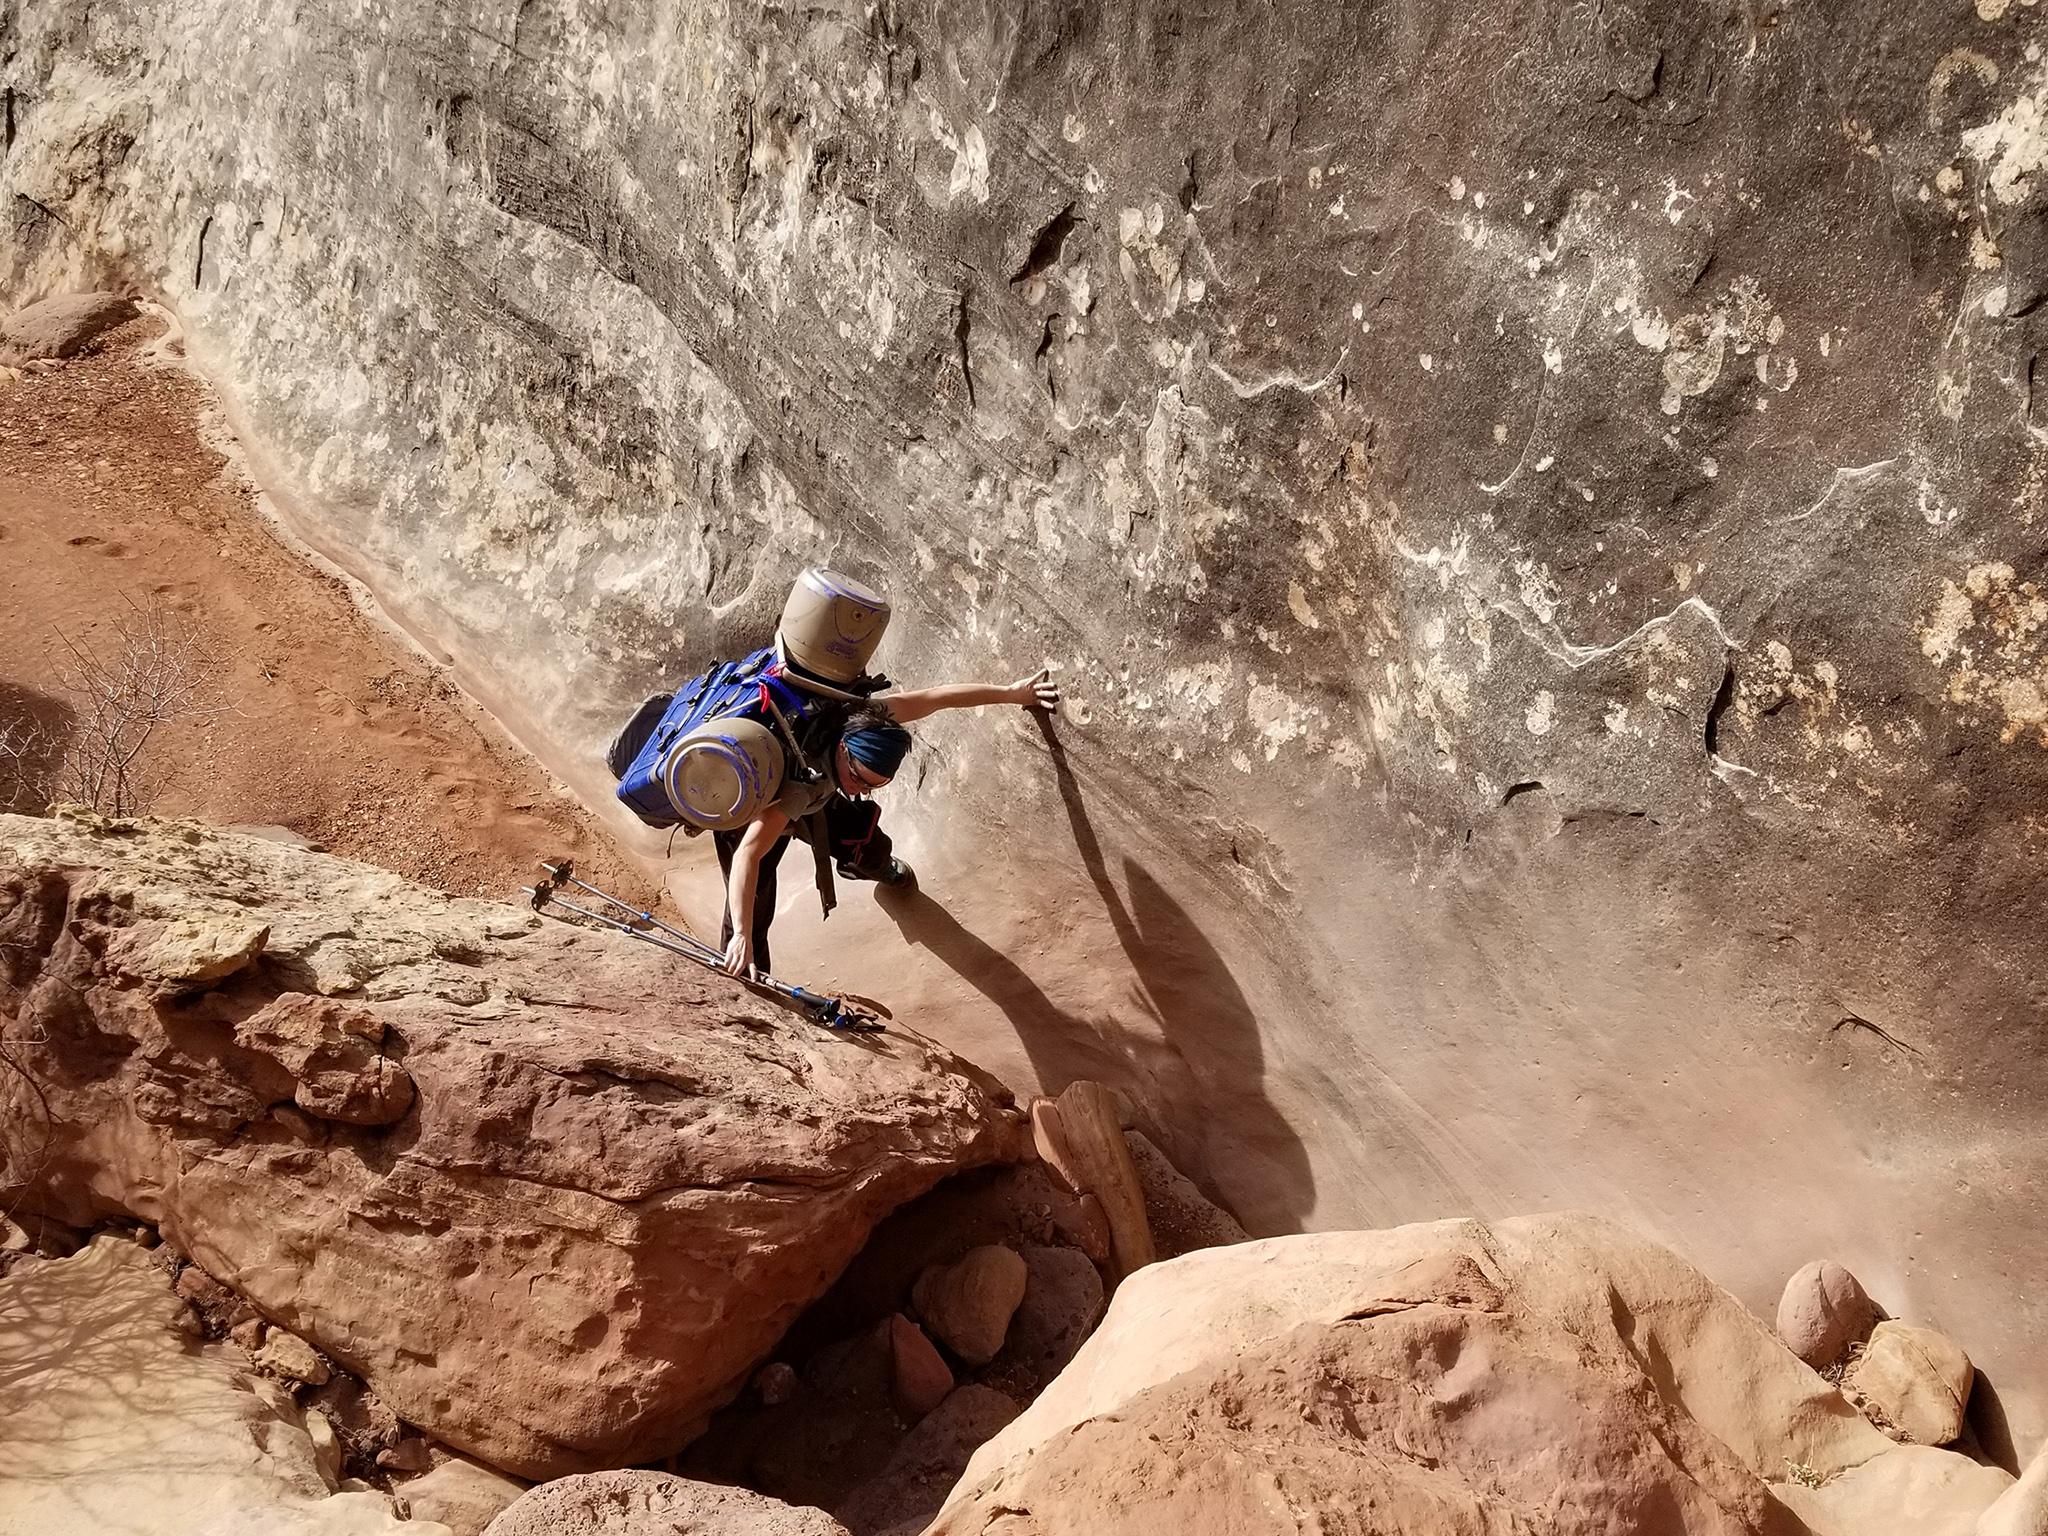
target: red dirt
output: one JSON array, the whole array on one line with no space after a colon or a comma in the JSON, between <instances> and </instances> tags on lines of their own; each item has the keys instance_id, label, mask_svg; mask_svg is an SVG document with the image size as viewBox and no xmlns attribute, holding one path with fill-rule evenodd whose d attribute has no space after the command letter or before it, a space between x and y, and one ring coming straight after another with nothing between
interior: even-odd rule
<instances>
[{"instance_id":1,"label":"red dirt","mask_svg":"<svg viewBox=\"0 0 2048 1536\"><path fill-rule=\"evenodd\" d=\"M202 426L219 418L206 388L173 364L137 355L162 327L142 317L109 334L99 350L66 363L0 371L0 716L62 700L65 639L110 653L117 622L155 601L193 627L221 666L227 708L167 725L150 743L150 812L224 824L282 825L322 848L377 864L450 893L515 898L540 857L566 853L620 894L644 900L648 882L587 815L428 664L361 611L342 582L321 573L276 540L241 473L203 439Z\"/></svg>"}]
</instances>

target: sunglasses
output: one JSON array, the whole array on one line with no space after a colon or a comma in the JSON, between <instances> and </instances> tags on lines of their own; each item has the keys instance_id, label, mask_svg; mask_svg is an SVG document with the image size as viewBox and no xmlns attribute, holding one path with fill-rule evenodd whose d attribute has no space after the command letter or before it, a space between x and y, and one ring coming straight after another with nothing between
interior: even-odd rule
<instances>
[{"instance_id":1,"label":"sunglasses","mask_svg":"<svg viewBox=\"0 0 2048 1536\"><path fill-rule=\"evenodd\" d=\"M872 790L887 786L891 781L890 777L873 778L869 776L867 771L842 744L840 749L846 770L855 782L865 789Z\"/></svg>"}]
</instances>

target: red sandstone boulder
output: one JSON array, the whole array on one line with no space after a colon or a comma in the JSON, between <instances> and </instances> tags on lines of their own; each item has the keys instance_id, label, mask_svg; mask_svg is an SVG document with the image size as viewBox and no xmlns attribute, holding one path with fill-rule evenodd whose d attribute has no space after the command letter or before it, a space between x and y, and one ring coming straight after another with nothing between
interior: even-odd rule
<instances>
[{"instance_id":1,"label":"red sandstone boulder","mask_svg":"<svg viewBox=\"0 0 2048 1536\"><path fill-rule=\"evenodd\" d=\"M34 360L68 358L82 351L106 331L134 317L139 312L131 299L103 291L57 295L22 308L0 321L0 367Z\"/></svg>"},{"instance_id":2,"label":"red sandstone boulder","mask_svg":"<svg viewBox=\"0 0 2048 1536\"><path fill-rule=\"evenodd\" d=\"M892 1364L891 1378L893 1399L898 1410L913 1422L933 1411L954 1390L954 1379L945 1360L918 1325L900 1314L893 1314L885 1323Z\"/></svg>"},{"instance_id":3,"label":"red sandstone boulder","mask_svg":"<svg viewBox=\"0 0 2048 1536\"><path fill-rule=\"evenodd\" d=\"M1527 1530L1567 1536L1965 1536L2012 1479L1953 1453L1889 1442L1731 1297L1671 1253L1588 1216L1425 1224L1381 1232L1317 1234L1208 1249L1143 1269L1122 1284L1101 1327L1037 1402L978 1451L929 1534L1257 1536L1311 1528L1444 1536Z\"/></svg>"},{"instance_id":4,"label":"red sandstone boulder","mask_svg":"<svg viewBox=\"0 0 2048 1536\"><path fill-rule=\"evenodd\" d=\"M955 1058L905 1032L856 1040L820 1030L724 980L621 938L570 930L513 907L440 897L379 870L302 849L183 824L0 818L0 1036L27 1076L0 1072L0 1202L81 1225L119 1213L148 1219L208 1274L370 1385L398 1416L452 1446L531 1478L671 1454L737 1388L801 1309L825 1290L883 1216L955 1171L1016 1156L1022 1135L1002 1089Z\"/></svg>"},{"instance_id":5,"label":"red sandstone boulder","mask_svg":"<svg viewBox=\"0 0 2048 1536\"><path fill-rule=\"evenodd\" d=\"M1003 1347L1012 1318L1024 1296L1028 1273L1025 1261L1010 1247L992 1243L971 1250L952 1265L931 1267L922 1272L913 1286L913 1300L918 1315L932 1333L959 1357L971 1365L988 1364Z\"/></svg>"}]
</instances>

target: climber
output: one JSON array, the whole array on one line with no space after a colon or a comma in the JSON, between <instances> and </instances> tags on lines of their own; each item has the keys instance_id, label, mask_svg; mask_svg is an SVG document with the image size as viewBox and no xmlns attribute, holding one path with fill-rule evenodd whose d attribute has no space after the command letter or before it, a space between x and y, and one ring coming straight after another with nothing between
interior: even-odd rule
<instances>
[{"instance_id":1,"label":"climber","mask_svg":"<svg viewBox=\"0 0 2048 1536\"><path fill-rule=\"evenodd\" d=\"M890 837L879 827L880 809L869 797L892 780L912 742L906 725L944 710L1005 703L1044 711L1057 708L1061 693L1046 670L1009 684L951 684L894 693L855 709L829 750L831 768L817 784L786 785L781 797L741 831L720 831L713 836L727 890L720 940L728 972L739 975L772 969L766 936L776 908L776 869L793 830L809 839L822 819L829 853L842 877L900 887L915 882L909 867L892 855ZM747 915L736 925L735 913Z\"/></svg>"},{"instance_id":2,"label":"climber","mask_svg":"<svg viewBox=\"0 0 2048 1536\"><path fill-rule=\"evenodd\" d=\"M814 566L800 574L786 603L772 644L645 700L605 752L621 802L648 826L712 832L728 888L721 944L729 971L768 970L766 932L775 908L776 867L792 834L811 844L823 912L835 906L833 875L902 886L914 879L878 826L879 810L866 797L892 780L911 742L905 726L938 711L999 703L1049 710L1058 706L1060 693L1046 670L1008 685L956 684L887 694L889 681L866 670L890 618L884 596L841 573Z\"/></svg>"}]
</instances>

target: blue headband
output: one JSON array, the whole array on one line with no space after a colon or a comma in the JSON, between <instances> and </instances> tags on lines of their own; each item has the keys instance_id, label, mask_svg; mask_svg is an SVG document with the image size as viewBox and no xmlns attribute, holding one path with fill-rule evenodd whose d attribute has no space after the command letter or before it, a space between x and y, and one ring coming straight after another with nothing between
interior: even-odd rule
<instances>
[{"instance_id":1,"label":"blue headband","mask_svg":"<svg viewBox=\"0 0 2048 1536\"><path fill-rule=\"evenodd\" d=\"M884 777L893 778L908 751L911 741L909 733L900 726L892 725L865 726L848 733L843 739L849 756L873 773Z\"/></svg>"}]
</instances>

